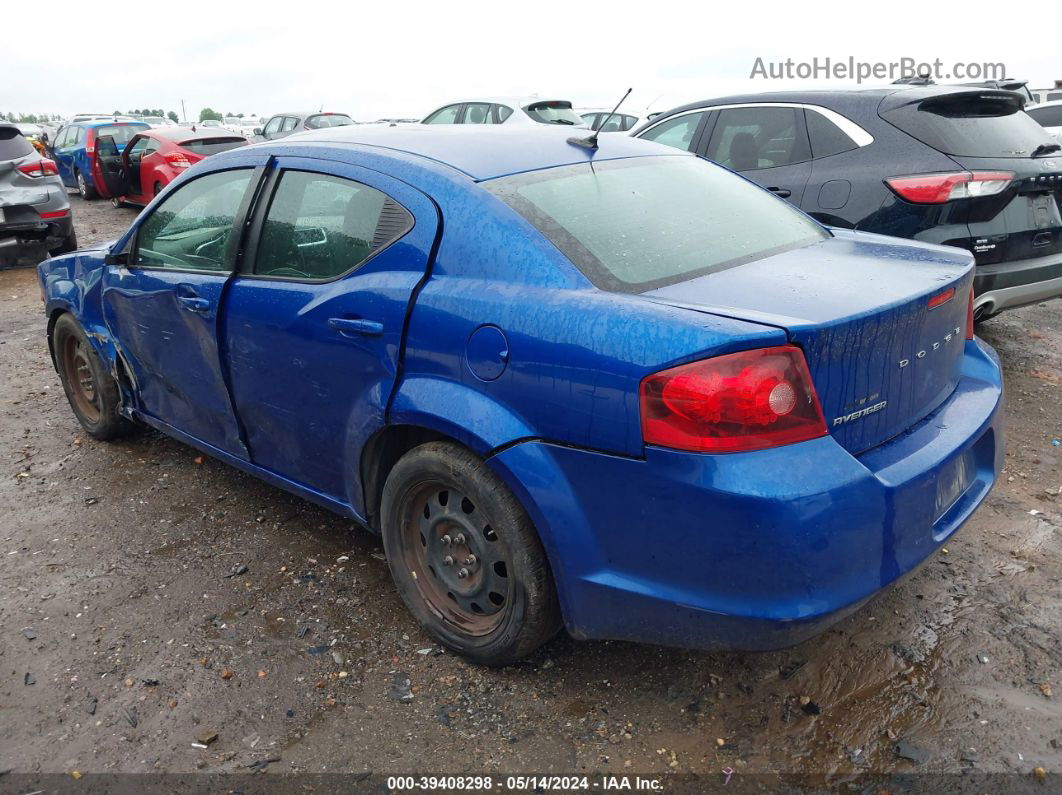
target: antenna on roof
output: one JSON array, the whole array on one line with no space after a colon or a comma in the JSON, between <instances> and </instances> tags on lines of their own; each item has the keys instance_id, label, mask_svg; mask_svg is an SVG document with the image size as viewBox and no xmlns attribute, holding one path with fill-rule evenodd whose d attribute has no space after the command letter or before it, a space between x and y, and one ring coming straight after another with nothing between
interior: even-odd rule
<instances>
[{"instance_id":1,"label":"antenna on roof","mask_svg":"<svg viewBox=\"0 0 1062 795\"><path fill-rule=\"evenodd\" d=\"M594 131L586 138L581 138L574 136L568 138L567 142L573 145L594 150L598 149L598 137L599 133L606 125L632 91L629 87L627 91L606 118L599 124L598 129Z\"/></svg>"}]
</instances>

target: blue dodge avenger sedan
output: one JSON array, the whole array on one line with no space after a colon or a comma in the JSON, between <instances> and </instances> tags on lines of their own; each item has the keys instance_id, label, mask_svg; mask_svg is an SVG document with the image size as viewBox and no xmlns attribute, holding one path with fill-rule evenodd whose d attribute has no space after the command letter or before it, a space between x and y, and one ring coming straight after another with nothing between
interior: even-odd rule
<instances>
[{"instance_id":1,"label":"blue dodge avenger sedan","mask_svg":"<svg viewBox=\"0 0 1062 795\"><path fill-rule=\"evenodd\" d=\"M970 309L974 258L956 249L825 228L783 200L719 166L678 150L622 136L602 136L598 145L569 138L573 131L413 127L324 129L217 155L191 168L150 204L118 242L46 260L39 266L52 356L74 412L89 435L108 441L145 424L381 533L394 580L407 606L433 638L475 661L498 666L525 656L565 626L573 636L753 650L788 646L819 632L925 561L970 517L996 480L1003 454L1000 370L992 350L974 336Z\"/></svg>"}]
</instances>

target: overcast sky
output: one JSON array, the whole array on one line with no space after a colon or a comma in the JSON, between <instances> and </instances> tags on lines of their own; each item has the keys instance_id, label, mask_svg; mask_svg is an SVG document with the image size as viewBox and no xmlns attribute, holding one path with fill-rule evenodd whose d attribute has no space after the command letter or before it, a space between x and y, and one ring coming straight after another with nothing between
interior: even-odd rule
<instances>
[{"instance_id":1,"label":"overcast sky","mask_svg":"<svg viewBox=\"0 0 1062 795\"><path fill-rule=\"evenodd\" d=\"M21 4L26 14L0 45L0 111L67 114L159 107L197 117L201 108L266 116L280 110L320 108L348 113L361 122L383 117L419 117L447 101L480 95L527 94L570 99L578 106L612 105L627 87L635 88L628 104L659 111L682 102L746 90L852 85L848 82L749 80L756 57L772 60L824 58L890 61L906 56L920 60L1006 63L1008 76L1026 79L1036 88L1062 78L1062 59L1054 48L1038 46L1039 33L1009 22L999 4L917 2L881 4L769 2L741 3L637 3L536 0L355 2L334 0L293 1L107 4L50 0L45 6Z\"/></svg>"}]
</instances>

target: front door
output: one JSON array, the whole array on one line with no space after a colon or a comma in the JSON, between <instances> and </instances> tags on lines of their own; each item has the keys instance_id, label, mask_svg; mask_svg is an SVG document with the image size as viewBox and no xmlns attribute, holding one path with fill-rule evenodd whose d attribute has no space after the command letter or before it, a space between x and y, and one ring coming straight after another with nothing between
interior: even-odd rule
<instances>
[{"instance_id":1,"label":"front door","mask_svg":"<svg viewBox=\"0 0 1062 795\"><path fill-rule=\"evenodd\" d=\"M710 159L735 171L799 206L811 174L811 152L803 111L800 107L760 105L724 108L717 111L714 126L703 154Z\"/></svg>"},{"instance_id":2,"label":"front door","mask_svg":"<svg viewBox=\"0 0 1062 795\"><path fill-rule=\"evenodd\" d=\"M371 170L339 162L281 156L251 230L248 251L226 297L224 329L233 400L246 433L253 462L302 485L345 502L357 504L358 454L365 440L381 426L398 367L403 327L414 288L423 277L438 227L437 208L423 194L404 183Z\"/></svg>"},{"instance_id":3,"label":"front door","mask_svg":"<svg viewBox=\"0 0 1062 795\"><path fill-rule=\"evenodd\" d=\"M126 264L106 266L102 296L105 320L131 372L141 411L198 440L235 456L246 457L224 378L218 348L218 318L224 291L234 269L239 225L261 171L247 167L209 173L182 185L138 224Z\"/></svg>"}]
</instances>

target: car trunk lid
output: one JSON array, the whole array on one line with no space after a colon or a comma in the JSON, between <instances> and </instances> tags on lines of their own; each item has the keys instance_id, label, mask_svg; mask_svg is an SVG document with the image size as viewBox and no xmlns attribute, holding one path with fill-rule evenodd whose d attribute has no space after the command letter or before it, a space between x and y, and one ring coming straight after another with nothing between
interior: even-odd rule
<instances>
[{"instance_id":1,"label":"car trunk lid","mask_svg":"<svg viewBox=\"0 0 1062 795\"><path fill-rule=\"evenodd\" d=\"M973 268L970 256L960 250L911 244L881 236L839 231L834 239L723 270L643 294L649 299L704 312L779 327L804 351L830 434L845 448L856 455L897 436L932 412L952 393L960 377ZM950 295L949 299L931 309L930 298Z\"/></svg>"}]
</instances>

